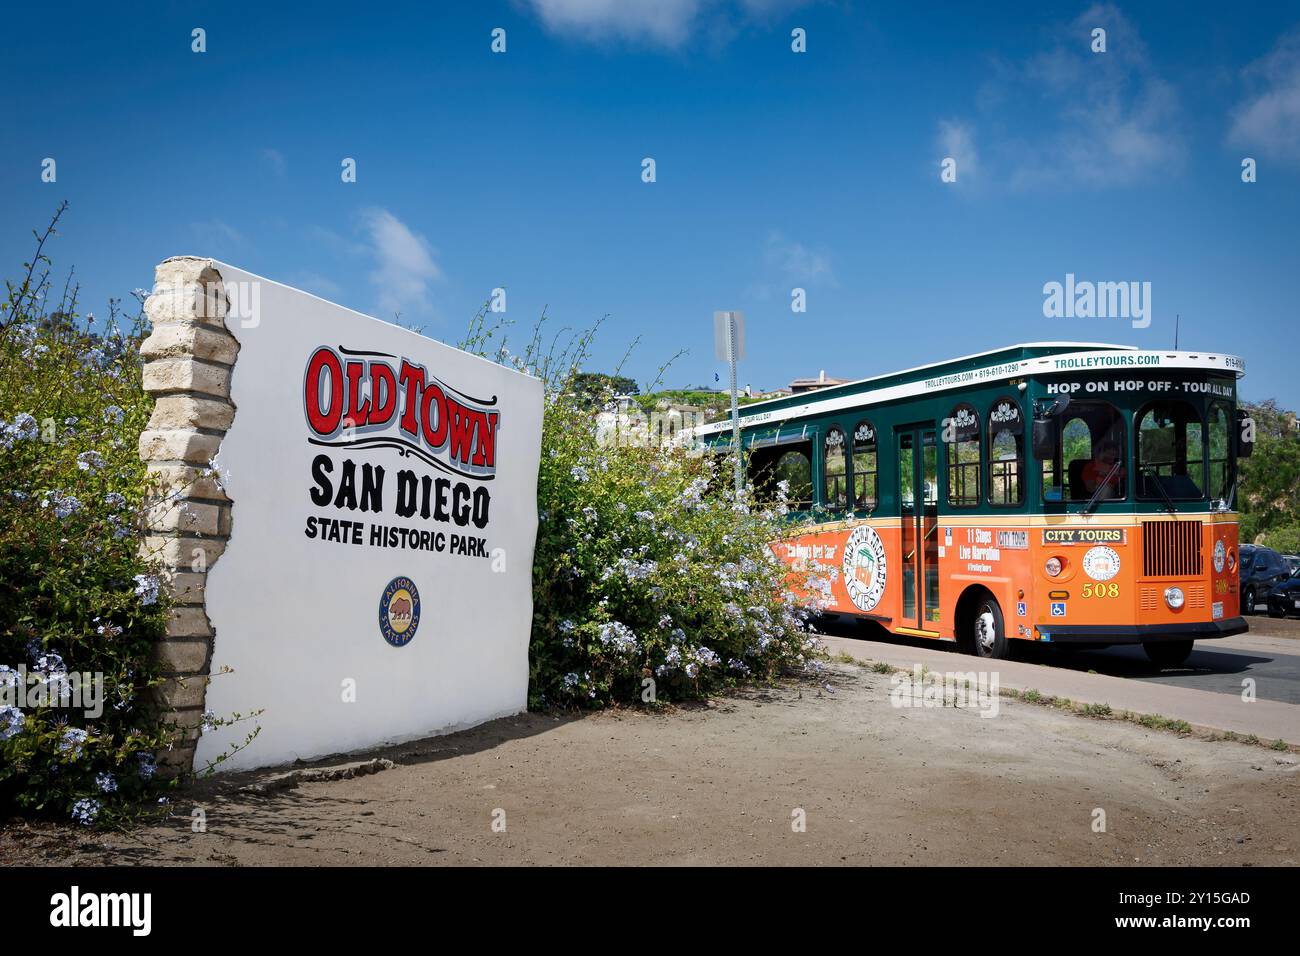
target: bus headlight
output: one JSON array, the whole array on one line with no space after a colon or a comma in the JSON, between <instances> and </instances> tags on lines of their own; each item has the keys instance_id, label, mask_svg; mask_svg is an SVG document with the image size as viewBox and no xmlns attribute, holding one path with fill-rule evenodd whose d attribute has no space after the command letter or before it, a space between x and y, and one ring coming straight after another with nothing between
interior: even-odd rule
<instances>
[{"instance_id":1,"label":"bus headlight","mask_svg":"<svg viewBox=\"0 0 1300 956\"><path fill-rule=\"evenodd\" d=\"M1236 559L1235 549L1230 549L1228 553L1227 564L1228 569L1230 572L1235 571L1237 562Z\"/></svg>"},{"instance_id":2,"label":"bus headlight","mask_svg":"<svg viewBox=\"0 0 1300 956\"><path fill-rule=\"evenodd\" d=\"M1056 557L1050 557L1045 561L1044 570L1048 576L1055 577L1061 573L1063 565L1060 559Z\"/></svg>"},{"instance_id":3,"label":"bus headlight","mask_svg":"<svg viewBox=\"0 0 1300 956\"><path fill-rule=\"evenodd\" d=\"M1184 593L1180 587L1172 586L1165 589L1164 596L1166 602L1170 609L1177 610L1183 606L1185 599Z\"/></svg>"}]
</instances>

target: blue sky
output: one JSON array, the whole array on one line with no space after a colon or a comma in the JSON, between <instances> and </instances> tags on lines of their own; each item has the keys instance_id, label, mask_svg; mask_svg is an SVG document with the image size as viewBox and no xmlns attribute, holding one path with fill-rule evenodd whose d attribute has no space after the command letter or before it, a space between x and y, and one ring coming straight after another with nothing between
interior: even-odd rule
<instances>
[{"instance_id":1,"label":"blue sky","mask_svg":"<svg viewBox=\"0 0 1300 956\"><path fill-rule=\"evenodd\" d=\"M800 3L777 0L517 0L458 4L315 3L308 14L243 3L23 6L6 12L0 90L5 132L0 141L0 273L13 277L30 251L30 234L64 198L71 204L52 254L59 270L75 265L88 312L151 282L154 263L175 253L209 255L377 316L424 324L429 335L454 341L493 287L505 287L518 338L545 306L556 324L584 328L608 313L592 368L610 368L640 336L626 370L643 381L682 348L667 384L713 382L712 311L739 308L747 314L749 355L739 378L766 389L809 374L860 377L1021 341L1078 339L1170 348L1180 313L1182 347L1235 352L1248 360L1242 394L1300 408L1296 279L1300 272L1300 4L1083 3L929 4ZM1086 280L1151 282L1153 323L1143 330L1124 319L1044 318L1042 285L1070 274ZM356 158L357 183L340 182L342 158ZM792 288L806 288L807 312L790 311ZM191 52L192 28L206 29L207 53ZM940 182L943 158L957 160L957 182ZM1090 51L1092 28L1107 30L1105 54ZM1257 182L1241 182L1242 158L1257 160ZM43 158L57 160L57 182L41 182ZM792 29L806 30L807 53L791 51ZM506 53L489 49L495 27L506 30ZM643 158L655 159L656 183L642 182Z\"/></svg>"}]
</instances>

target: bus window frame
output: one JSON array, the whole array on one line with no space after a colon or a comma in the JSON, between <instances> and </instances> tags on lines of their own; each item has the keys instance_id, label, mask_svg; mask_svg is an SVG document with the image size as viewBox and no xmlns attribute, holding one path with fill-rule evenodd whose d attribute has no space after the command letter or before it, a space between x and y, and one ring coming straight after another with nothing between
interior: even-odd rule
<instances>
[{"instance_id":1,"label":"bus window frame","mask_svg":"<svg viewBox=\"0 0 1300 956\"><path fill-rule=\"evenodd\" d=\"M1025 413L1025 409L1017 399L1009 394L1004 394L993 399L986 414L987 428L984 441L987 446L986 490L985 501L990 508L1009 509L1024 509L1029 499L1027 488L1029 473L1031 435ZM1017 409L1020 421L1017 450L1019 500L1014 502L995 502L992 497L993 485L993 441L995 433L990 417L995 409L1004 401Z\"/></svg>"},{"instance_id":2,"label":"bus window frame","mask_svg":"<svg viewBox=\"0 0 1300 956\"><path fill-rule=\"evenodd\" d=\"M949 509L966 511L980 508L986 472L985 464L982 416L974 401L966 399L960 399L953 405L941 426L941 433L948 427L954 427L953 420L960 409L967 408L973 413L975 422L975 433L972 439L951 442L939 441L944 447L944 456L942 472L942 480L944 484L944 493L941 499ZM954 448L966 443L974 443L977 451L975 490L973 498L959 502L954 501L951 480L953 464L952 456ZM969 468L972 463L962 463L959 459L956 463L958 468Z\"/></svg>"},{"instance_id":3,"label":"bus window frame","mask_svg":"<svg viewBox=\"0 0 1300 956\"><path fill-rule=\"evenodd\" d=\"M1145 495L1141 493L1142 482L1141 478L1145 471L1145 464L1140 461L1141 447L1141 424L1145 416L1158 406L1180 404L1191 410L1200 426L1201 458L1200 494L1194 497L1178 496L1166 493L1172 502L1209 502L1209 457L1208 434L1205 411L1188 399L1166 396L1148 401L1138 407L1132 414L1133 451L1131 458L1133 474L1133 496L1135 501L1146 502L1163 502L1166 496L1159 493ZM1189 420L1183 423L1184 430L1194 422Z\"/></svg>"},{"instance_id":4,"label":"bus window frame","mask_svg":"<svg viewBox=\"0 0 1300 956\"><path fill-rule=\"evenodd\" d=\"M749 448L745 471L745 481L755 486L755 501L762 504L775 504L777 499L758 496L758 478L764 469L753 470L753 459L756 452L775 453L768 467L774 470L782 458L791 451L797 452L808 460L808 499L796 501L788 492L786 505L790 514L800 515L812 513L819 507L818 468L818 447L821 439L818 431L805 427L799 438L762 444L757 449ZM730 448L728 444L719 448ZM742 447L745 442L742 436Z\"/></svg>"},{"instance_id":5,"label":"bus window frame","mask_svg":"<svg viewBox=\"0 0 1300 956\"><path fill-rule=\"evenodd\" d=\"M1236 419L1234 403L1217 398L1212 400L1206 405L1204 430L1206 447L1205 464L1207 469L1206 492L1209 502L1225 501L1236 483L1238 465L1234 432ZM1224 485L1222 497L1215 495L1210 485L1211 473L1210 422L1211 414L1216 408L1221 409L1225 420L1226 434L1225 463L1226 467Z\"/></svg>"},{"instance_id":6,"label":"bus window frame","mask_svg":"<svg viewBox=\"0 0 1300 956\"><path fill-rule=\"evenodd\" d=\"M843 426L834 421L820 431L819 447L821 454L820 470L821 482L820 495L815 499L824 510L832 514L851 514L853 510L852 487L852 464L848 434ZM844 466L843 478L845 499L843 505L837 506L831 504L829 500L829 476L827 471L828 457L826 453L828 440L832 432L839 432L842 438L841 444Z\"/></svg>"},{"instance_id":7,"label":"bus window frame","mask_svg":"<svg viewBox=\"0 0 1300 956\"><path fill-rule=\"evenodd\" d=\"M880 509L881 500L880 475L881 448L878 429L873 421L866 417L858 419L849 435L849 473L850 513L870 516ZM858 475L856 463L857 444L856 433L865 424L871 429L872 435L869 446L875 459L875 467L872 471L864 472L864 476L871 475L876 479L871 506L859 507L857 503L856 486Z\"/></svg>"},{"instance_id":8,"label":"bus window frame","mask_svg":"<svg viewBox=\"0 0 1300 956\"><path fill-rule=\"evenodd\" d=\"M1064 428L1076 419L1088 423L1079 413L1080 407L1107 406L1123 431L1118 442L1124 462L1121 494L1116 497L1102 497L1097 500L1097 505L1120 505L1132 503L1135 483L1131 477L1135 461L1135 452L1131 413L1104 398L1075 399L1059 414L1053 417L1053 456L1050 462L1063 490L1069 492L1069 463L1064 460ZM1035 454L1033 472L1038 490L1039 504L1044 507L1059 507L1069 512L1071 505L1080 510L1088 505L1088 499L1070 497L1064 493L1059 501L1046 499L1046 486L1043 481L1042 468L1044 460ZM1089 449L1091 454L1096 443L1089 426Z\"/></svg>"}]
</instances>

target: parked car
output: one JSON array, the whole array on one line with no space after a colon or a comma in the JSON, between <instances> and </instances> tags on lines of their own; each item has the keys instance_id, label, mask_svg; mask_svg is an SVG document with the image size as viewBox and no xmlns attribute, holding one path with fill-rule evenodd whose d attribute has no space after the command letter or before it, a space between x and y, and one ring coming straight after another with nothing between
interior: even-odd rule
<instances>
[{"instance_id":1,"label":"parked car","mask_svg":"<svg viewBox=\"0 0 1300 956\"><path fill-rule=\"evenodd\" d=\"M1267 600L1268 613L1270 617L1280 618L1290 615L1300 615L1300 571L1296 571L1287 579L1273 588L1268 595Z\"/></svg>"},{"instance_id":2,"label":"parked car","mask_svg":"<svg viewBox=\"0 0 1300 956\"><path fill-rule=\"evenodd\" d=\"M1279 553L1271 548L1255 545L1243 545L1240 549L1240 589L1242 614L1253 614L1259 602L1265 601L1275 586L1280 585L1291 576L1289 568Z\"/></svg>"},{"instance_id":3,"label":"parked car","mask_svg":"<svg viewBox=\"0 0 1300 956\"><path fill-rule=\"evenodd\" d=\"M1282 554L1283 559L1288 566L1292 574L1294 574L1298 571L1300 571L1300 555L1292 554Z\"/></svg>"}]
</instances>

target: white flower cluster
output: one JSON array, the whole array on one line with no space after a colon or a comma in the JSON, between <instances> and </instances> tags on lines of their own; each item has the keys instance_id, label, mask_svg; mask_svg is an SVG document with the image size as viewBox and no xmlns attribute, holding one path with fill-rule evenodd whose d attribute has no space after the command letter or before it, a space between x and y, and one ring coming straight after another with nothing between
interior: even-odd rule
<instances>
[{"instance_id":1,"label":"white flower cluster","mask_svg":"<svg viewBox=\"0 0 1300 956\"><path fill-rule=\"evenodd\" d=\"M0 448L7 450L12 449L16 443L20 441L35 440L39 435L39 427L35 418L28 413L18 413L10 423L0 417Z\"/></svg>"},{"instance_id":2,"label":"white flower cluster","mask_svg":"<svg viewBox=\"0 0 1300 956\"><path fill-rule=\"evenodd\" d=\"M602 625L598 633L598 638L603 646L618 653L629 653L637 650L639 646L638 640L632 629L617 621L612 621Z\"/></svg>"}]
</instances>

